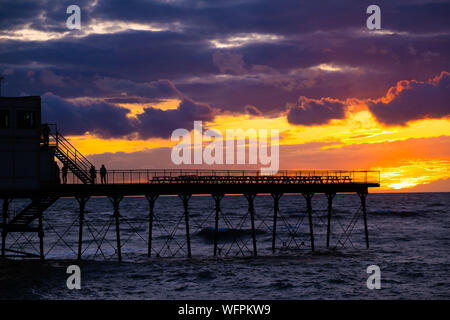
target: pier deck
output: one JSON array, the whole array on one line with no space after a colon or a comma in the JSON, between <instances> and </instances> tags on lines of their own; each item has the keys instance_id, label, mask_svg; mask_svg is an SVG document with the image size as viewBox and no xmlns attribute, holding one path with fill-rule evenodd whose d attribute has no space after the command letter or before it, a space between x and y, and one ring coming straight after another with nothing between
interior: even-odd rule
<instances>
[{"instance_id":1,"label":"pier deck","mask_svg":"<svg viewBox=\"0 0 450 320\"><path fill-rule=\"evenodd\" d=\"M368 192L368 188L375 188L380 186L378 171L332 171L328 170L300 171L280 171L275 175L262 175L256 170L230 170L222 171L200 170L112 170L107 173L106 183L84 184L73 174L69 173L66 184L54 184L42 185L39 190L1 190L1 197L26 198L34 195L53 194L62 197L75 197L80 195L89 196L109 196L113 194L120 194L124 196L136 196L149 194L170 195L177 195L188 192L193 195L198 194L211 194L215 193L234 194L257 193L255 194L288 193L351 193Z\"/></svg>"},{"instance_id":2,"label":"pier deck","mask_svg":"<svg viewBox=\"0 0 450 320\"><path fill-rule=\"evenodd\" d=\"M152 236L155 203L160 195L177 195L183 203L183 211L182 216L185 223L186 250L187 256L191 257L191 240L189 204L192 195L211 195L215 203L214 256L218 250L219 221L223 215L221 208L221 201L225 195L240 194L247 198L249 219L251 223L252 254L257 256L257 246L255 220L257 216L254 204L255 197L259 194L270 194L273 199L273 221L271 229L273 236L272 250L275 252L277 232L277 219L281 218L279 210L279 202L283 194L298 194L303 196L306 201L305 215L308 219L311 251L315 251L312 200L314 194L325 194L328 201L327 232L327 248L329 244L333 198L339 193L356 193L361 201L361 206L351 223L353 227L358 216L362 213L367 249L369 245L367 221L366 199L369 189L380 185L380 175L378 171L281 171L274 175L262 175L257 171L242 171L232 170L222 171L200 170L110 170L102 184L99 178L87 183L78 179L77 175L71 174L63 184L55 183L44 185L34 190L0 190L0 196L3 200L2 221L0 225L2 232L2 257L8 252L18 253L6 247L6 237L8 233L37 233L40 241L40 258L44 259L44 235L43 220L45 210L62 197L74 197L79 203L79 226L78 259L82 258L83 230L86 204L90 197L99 196L109 197L113 206L113 217L116 235L116 253L119 261L122 261L120 229L120 203L124 196L145 196L149 204L148 219L148 256L151 257L153 234ZM14 198L29 198L33 201L18 213L10 215L9 204Z\"/></svg>"}]
</instances>

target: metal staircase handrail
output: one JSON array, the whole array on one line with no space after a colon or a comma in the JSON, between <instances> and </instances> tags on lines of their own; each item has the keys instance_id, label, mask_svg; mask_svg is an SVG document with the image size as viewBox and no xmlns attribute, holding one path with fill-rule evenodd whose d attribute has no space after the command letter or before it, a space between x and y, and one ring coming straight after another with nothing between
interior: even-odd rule
<instances>
[{"instance_id":1,"label":"metal staircase handrail","mask_svg":"<svg viewBox=\"0 0 450 320\"><path fill-rule=\"evenodd\" d=\"M66 155L72 154L71 155L73 156L68 158L73 161L76 164L80 164L85 168L86 172L89 170L92 164L89 160L85 158L82 154L78 152L78 150L71 145L69 141L62 136L58 134L58 145L62 145Z\"/></svg>"},{"instance_id":2,"label":"metal staircase handrail","mask_svg":"<svg viewBox=\"0 0 450 320\"><path fill-rule=\"evenodd\" d=\"M74 162L75 165L81 165L87 175L92 164L89 160L82 155L68 140L57 131L50 131L50 135L55 139L57 148L59 148L62 153L68 156L69 159Z\"/></svg>"}]
</instances>

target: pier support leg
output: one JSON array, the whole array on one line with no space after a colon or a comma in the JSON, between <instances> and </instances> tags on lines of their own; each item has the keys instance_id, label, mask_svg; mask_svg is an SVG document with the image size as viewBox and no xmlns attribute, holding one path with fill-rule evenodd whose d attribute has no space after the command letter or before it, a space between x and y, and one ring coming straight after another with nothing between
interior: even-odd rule
<instances>
[{"instance_id":1,"label":"pier support leg","mask_svg":"<svg viewBox=\"0 0 450 320\"><path fill-rule=\"evenodd\" d=\"M277 222L277 218L279 210L279 201L283 194L281 193L272 193L271 195L274 201L274 210L273 225L272 244L272 252L275 253L276 233Z\"/></svg>"},{"instance_id":2,"label":"pier support leg","mask_svg":"<svg viewBox=\"0 0 450 320\"><path fill-rule=\"evenodd\" d=\"M309 222L310 235L311 247L312 252L314 252L315 251L314 240L313 226L312 219L312 201L311 201L314 194L312 193L304 193L303 195L306 200L307 204L307 210Z\"/></svg>"},{"instance_id":3,"label":"pier support leg","mask_svg":"<svg viewBox=\"0 0 450 320\"><path fill-rule=\"evenodd\" d=\"M120 219L119 207L120 203L123 198L123 196L114 196L109 198L112 203L114 208L114 209L115 226L116 232L117 250L118 260L120 263L122 260L121 248L120 233L120 224L119 217Z\"/></svg>"},{"instance_id":4,"label":"pier support leg","mask_svg":"<svg viewBox=\"0 0 450 320\"><path fill-rule=\"evenodd\" d=\"M151 258L152 242L152 232L153 226L154 210L154 206L156 201L159 196L158 194L147 194L146 197L149 203L149 225L148 244L148 252L147 256Z\"/></svg>"},{"instance_id":5,"label":"pier support leg","mask_svg":"<svg viewBox=\"0 0 450 320\"><path fill-rule=\"evenodd\" d=\"M334 193L327 193L326 195L328 202L328 207L327 226L327 234L326 247L329 248L330 239L331 227L331 216L333 208L332 207L333 200L336 194Z\"/></svg>"},{"instance_id":6,"label":"pier support leg","mask_svg":"<svg viewBox=\"0 0 450 320\"><path fill-rule=\"evenodd\" d=\"M7 227L8 215L9 205L11 201L11 199L5 198L3 199L2 212L2 226L3 224L2 231L2 238L1 255L3 259L5 257L6 245Z\"/></svg>"},{"instance_id":7,"label":"pier support leg","mask_svg":"<svg viewBox=\"0 0 450 320\"><path fill-rule=\"evenodd\" d=\"M186 239L187 245L188 257L191 257L191 244L190 240L189 223L189 217L188 204L191 197L191 194L180 194L179 196L181 199L183 203L185 220L186 232Z\"/></svg>"},{"instance_id":8,"label":"pier support leg","mask_svg":"<svg viewBox=\"0 0 450 320\"><path fill-rule=\"evenodd\" d=\"M217 193L219 194L212 194L212 196L215 202L215 220L214 239L214 256L218 255L217 254L218 238L219 216L221 209L220 205L221 201L224 196L224 194L223 194Z\"/></svg>"},{"instance_id":9,"label":"pier support leg","mask_svg":"<svg viewBox=\"0 0 450 320\"><path fill-rule=\"evenodd\" d=\"M78 250L77 259L81 261L82 255L82 250L83 232L83 228L85 213L85 207L86 203L89 199L89 197L81 196L80 197L76 197L76 199L79 204L79 235Z\"/></svg>"},{"instance_id":10,"label":"pier support leg","mask_svg":"<svg viewBox=\"0 0 450 320\"><path fill-rule=\"evenodd\" d=\"M366 192L358 192L358 194L361 200L362 211L363 215L364 225L365 234L366 246L367 250L369 247L369 238L368 234L367 217L366 200L368 193Z\"/></svg>"},{"instance_id":11,"label":"pier support leg","mask_svg":"<svg viewBox=\"0 0 450 320\"><path fill-rule=\"evenodd\" d=\"M43 211L41 210L39 210L38 225L38 234L39 240L40 246L39 244L40 252L40 259L43 260L44 260L44 240L43 221ZM39 201L41 201L40 199Z\"/></svg>"},{"instance_id":12,"label":"pier support leg","mask_svg":"<svg viewBox=\"0 0 450 320\"><path fill-rule=\"evenodd\" d=\"M249 208L248 208L250 215L252 233L253 247L253 256L257 256L256 234L255 223L255 217L254 200L256 196L257 195L252 193L248 193L243 195L248 199L248 202Z\"/></svg>"}]
</instances>

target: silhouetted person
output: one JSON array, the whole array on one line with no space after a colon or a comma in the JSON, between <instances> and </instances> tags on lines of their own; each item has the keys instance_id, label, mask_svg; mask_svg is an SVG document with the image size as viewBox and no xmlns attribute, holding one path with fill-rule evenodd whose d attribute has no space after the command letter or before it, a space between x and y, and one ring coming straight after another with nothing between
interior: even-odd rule
<instances>
[{"instance_id":1,"label":"silhouetted person","mask_svg":"<svg viewBox=\"0 0 450 320\"><path fill-rule=\"evenodd\" d=\"M107 178L106 180L107 175L107 171L103 163L100 170L101 180L101 184L106 184L107 182Z\"/></svg>"},{"instance_id":2,"label":"silhouetted person","mask_svg":"<svg viewBox=\"0 0 450 320\"><path fill-rule=\"evenodd\" d=\"M67 183L67 179L68 167L65 163L64 165L61 171L62 171L62 178L63 184L66 184Z\"/></svg>"},{"instance_id":3,"label":"silhouetted person","mask_svg":"<svg viewBox=\"0 0 450 320\"><path fill-rule=\"evenodd\" d=\"M95 184L96 182L96 178L97 174L96 173L96 169L94 165L91 165L91 167L89 171L91 180L92 180L92 183Z\"/></svg>"},{"instance_id":4,"label":"silhouetted person","mask_svg":"<svg viewBox=\"0 0 450 320\"><path fill-rule=\"evenodd\" d=\"M60 169L57 163L55 161L54 164L54 179L55 183L59 184L61 183L60 178Z\"/></svg>"}]
</instances>

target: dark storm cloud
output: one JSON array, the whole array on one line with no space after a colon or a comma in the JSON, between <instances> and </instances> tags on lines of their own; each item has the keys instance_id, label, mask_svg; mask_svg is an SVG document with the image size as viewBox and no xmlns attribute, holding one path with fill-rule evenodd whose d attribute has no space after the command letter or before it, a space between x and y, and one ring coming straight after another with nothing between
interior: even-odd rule
<instances>
[{"instance_id":1,"label":"dark storm cloud","mask_svg":"<svg viewBox=\"0 0 450 320\"><path fill-rule=\"evenodd\" d=\"M109 1L101 0L96 7L89 10L89 14L99 21L113 19L143 23L164 22L179 22L196 29L183 29L179 32L150 32L140 31L103 35L94 35L79 39L72 38L50 41L46 43L24 43L20 41L2 44L0 59L1 63L24 65L33 61L57 67L59 71L74 74L87 73L139 81L154 81L162 78L174 81L188 77L198 77L225 72L234 66L231 73L239 71L239 65L232 64L231 58L240 56L247 64L269 66L285 73L293 68L306 67L325 62L331 62L354 65L362 67L370 66L378 70L405 71L405 65L417 63L413 70L426 69L450 61L448 56L449 36L444 34L439 38L418 38L413 35L377 36L355 34L355 30L364 30L366 16L364 3L360 1L343 1L320 4L313 2L285 1L282 6L274 1L240 1L232 4L228 1L209 2ZM228 59L223 59L223 51L211 47L210 40L252 32L275 34L282 36L284 40L267 43L248 44L230 51ZM403 11L395 9L402 3L382 2L383 22L387 24L408 19L413 12L411 8L425 8L419 17L426 17L427 11L432 22L436 9L426 11L427 5L410 5ZM65 13L63 6L59 9L44 5L47 10ZM445 6L440 6L439 16L445 16L448 11ZM422 32L430 32L427 23L421 23ZM395 19L384 18L389 12L393 12ZM439 31L447 30L448 23L443 23ZM421 60L428 61L424 67L419 66ZM409 55L410 52L417 52L416 56ZM440 70L446 68L440 65Z\"/></svg>"},{"instance_id":2,"label":"dark storm cloud","mask_svg":"<svg viewBox=\"0 0 450 320\"><path fill-rule=\"evenodd\" d=\"M138 115L139 124L137 127L140 137L144 138L155 137L168 138L176 128L184 128L190 131L193 127L193 121L210 121L214 119L214 110L209 105L198 103L188 98L185 98L176 109L162 110L154 108L145 108L143 113Z\"/></svg>"},{"instance_id":3,"label":"dark storm cloud","mask_svg":"<svg viewBox=\"0 0 450 320\"><path fill-rule=\"evenodd\" d=\"M406 31L412 33L430 33L446 31L450 31L449 16L450 18L450 3L445 1L418 1L414 2L408 1L400 1L396 2L390 1L390 4L387 3L388 10L383 11L383 15L384 27L390 29L397 31ZM384 8L384 3L380 5Z\"/></svg>"},{"instance_id":4,"label":"dark storm cloud","mask_svg":"<svg viewBox=\"0 0 450 320\"><path fill-rule=\"evenodd\" d=\"M216 68L229 75L228 80L208 81L193 83L176 83L179 89L197 100L232 111L238 111L248 104L256 106L265 113L281 112L287 103L294 103L300 95L318 99L324 96L345 99L351 97L362 98L377 98L383 95L392 84L404 79L419 79L423 80L450 68L450 36L416 37L397 35L386 35L358 34L353 38L349 34L337 33L333 35L318 35L314 37L306 37L298 43L292 42L253 45L226 51L229 53L220 55L220 60L216 58ZM333 65L338 68L334 71L313 69L322 64Z\"/></svg>"},{"instance_id":5,"label":"dark storm cloud","mask_svg":"<svg viewBox=\"0 0 450 320\"><path fill-rule=\"evenodd\" d=\"M26 26L36 30L58 32L63 32L67 31L66 24L67 15L66 10L68 6L75 4L82 8L82 21L86 23L90 20L90 14L93 2L92 0L77 0L74 4L74 0L11 0L0 2L0 33L8 31L20 29Z\"/></svg>"},{"instance_id":6,"label":"dark storm cloud","mask_svg":"<svg viewBox=\"0 0 450 320\"><path fill-rule=\"evenodd\" d=\"M226 0L214 1L185 0L181 1L100 0L93 6L94 1L76 1L82 11L82 27L94 21L99 23L116 21L155 24L166 31L132 31L76 37L78 31L70 32L62 39L43 41L0 40L0 72L9 70L3 89L8 95L32 94L39 95L49 91L63 98L89 97L102 98L107 106L116 103L149 103L169 97L183 98L197 105L206 105L232 112L250 112L246 106L253 106L264 116L275 116L285 112L287 105L292 105L302 96L314 101L320 101L322 97L332 97L341 101L351 97L363 99L381 97L392 84L404 79L415 79L422 81L445 70L450 70L450 4L424 0L406 1L378 1L382 10L382 29L392 34L376 34L365 29L366 9L372 2L355 0L327 1L329 2L288 0L282 2L249 0L231 1ZM66 8L72 1L17 1L0 3L0 34L28 25L33 29L56 32L65 32ZM142 132L144 136L167 136L166 127L174 127L187 113L180 105L178 112L149 109L142 121L151 124L155 129L143 126L132 130ZM326 119L341 116L338 108L329 109L317 107L308 111L293 109L289 111L292 121L314 121L317 111ZM275 40L251 40L233 46L233 39L252 36L257 37L265 34L276 36ZM316 66L326 64L338 67L335 71L320 70ZM232 44L226 48L215 47L213 43ZM151 118L164 120L169 125L164 126ZM209 112L191 112L190 122L194 114L204 115Z\"/></svg>"},{"instance_id":7,"label":"dark storm cloud","mask_svg":"<svg viewBox=\"0 0 450 320\"><path fill-rule=\"evenodd\" d=\"M154 23L165 25L178 24L182 30L191 35L200 34L204 37L221 37L239 33L267 33L283 35L293 35L318 31L325 32L358 28L365 25L366 14L365 9L373 2L356 0L326 1L328 2L314 1L285 0L281 3L269 0L223 1L184 1L100 0L95 2L88 0L79 1L75 4L80 6L82 13L82 22L86 25L93 21L123 21L147 24ZM398 31L411 31L415 33L423 33L449 30L448 19L450 12L450 4L445 2L423 1L395 1L381 0L376 3L382 8L383 28ZM69 0L57 1L21 1L11 0L3 3L0 18L2 29L15 29L19 25L30 24L34 29L65 32L66 8L74 2Z\"/></svg>"},{"instance_id":8,"label":"dark storm cloud","mask_svg":"<svg viewBox=\"0 0 450 320\"><path fill-rule=\"evenodd\" d=\"M69 135L81 135L87 132L90 132L104 138L119 137L129 134L134 130L131 121L126 117L130 110L105 103L93 103L77 104L69 102L57 96L47 92L42 98L42 110L43 122L48 123L57 123L58 127L62 133Z\"/></svg>"},{"instance_id":9,"label":"dark storm cloud","mask_svg":"<svg viewBox=\"0 0 450 320\"><path fill-rule=\"evenodd\" d=\"M327 98L323 98L319 100L306 98L307 97L300 97L297 105L292 107L288 110L287 119L290 124L299 125L305 125L305 126L326 124L333 119L341 119L345 118L345 103L338 100Z\"/></svg>"},{"instance_id":10,"label":"dark storm cloud","mask_svg":"<svg viewBox=\"0 0 450 320\"><path fill-rule=\"evenodd\" d=\"M221 73L237 74L236 75L248 73L246 69L245 63L241 54L234 53L229 51L215 51L212 56L214 65L218 68Z\"/></svg>"},{"instance_id":11,"label":"dark storm cloud","mask_svg":"<svg viewBox=\"0 0 450 320\"><path fill-rule=\"evenodd\" d=\"M39 15L44 10L42 2L21 0L14 1L2 1L0 4L0 30L10 29L14 30L19 26L29 23Z\"/></svg>"},{"instance_id":12,"label":"dark storm cloud","mask_svg":"<svg viewBox=\"0 0 450 320\"><path fill-rule=\"evenodd\" d=\"M18 94L25 86L31 87L38 95L50 90L62 96L86 95L93 96L102 92L91 90L95 80L99 77L123 79L135 82L146 82L157 81L161 79L175 79L188 76L200 76L215 72L216 68L213 63L209 49L205 47L203 40L180 34L168 32L157 32L131 31L116 34L94 35L78 39L54 40L43 42L35 42L5 41L0 48L0 69L12 68L17 70L33 71L38 74L42 69L51 69L55 74L72 79L74 83L63 87L54 88L48 85L37 82L26 85L22 79L11 77L9 89L12 94Z\"/></svg>"},{"instance_id":13,"label":"dark storm cloud","mask_svg":"<svg viewBox=\"0 0 450 320\"><path fill-rule=\"evenodd\" d=\"M179 97L184 95L177 89L173 83L168 80L163 79L161 80L143 83L138 83L124 79L117 79L105 77L97 77L94 82L97 88L101 90L105 94L109 94L120 93L121 95L134 96L159 100L159 99Z\"/></svg>"},{"instance_id":14,"label":"dark storm cloud","mask_svg":"<svg viewBox=\"0 0 450 320\"><path fill-rule=\"evenodd\" d=\"M242 1L176 1L171 2L131 0L126 2L118 0L101 0L91 14L104 19L126 20L142 23L151 21L163 23L180 22L185 28L195 30L204 34L224 35L242 32L274 33L287 35L315 31L332 31L357 27L365 24L366 15L365 10L373 2L356 0L326 1L309 1L285 0L281 2L268 0L256 1L252 0ZM420 1L397 1L381 0L376 3L382 8L384 28L400 31L428 32L441 30L444 26L449 31L448 20L450 9L450 4L444 2Z\"/></svg>"},{"instance_id":15,"label":"dark storm cloud","mask_svg":"<svg viewBox=\"0 0 450 320\"><path fill-rule=\"evenodd\" d=\"M440 118L450 116L450 73L443 71L440 75L426 82L422 82L414 80L410 81L401 81L394 87L390 88L386 97L389 101L385 102L381 101L369 103L369 109L375 116L379 122L389 125L404 125L409 121L425 118Z\"/></svg>"},{"instance_id":16,"label":"dark storm cloud","mask_svg":"<svg viewBox=\"0 0 450 320\"><path fill-rule=\"evenodd\" d=\"M206 121L214 120L215 112L209 105L196 102L188 98L184 98L176 109L163 110L150 107L145 108L143 114L138 114L137 119L131 119L127 117L129 110L109 103L99 102L86 102L76 103L68 101L51 93L47 93L42 96L42 108L43 122L48 123L56 123L60 129L62 133L69 135L81 135L88 132L104 138L123 137L132 134L144 139L156 137L165 138L170 138L171 133L178 128L185 128L190 131L193 127L193 122L201 120Z\"/></svg>"}]
</instances>

